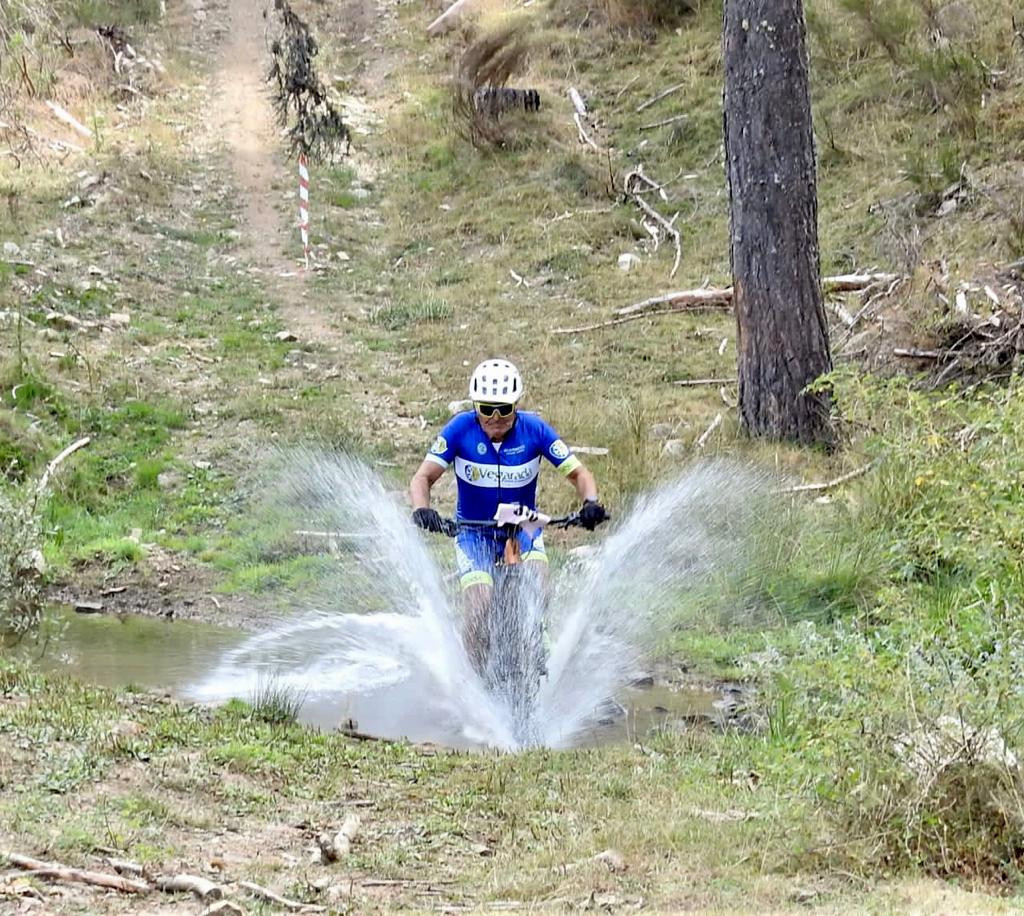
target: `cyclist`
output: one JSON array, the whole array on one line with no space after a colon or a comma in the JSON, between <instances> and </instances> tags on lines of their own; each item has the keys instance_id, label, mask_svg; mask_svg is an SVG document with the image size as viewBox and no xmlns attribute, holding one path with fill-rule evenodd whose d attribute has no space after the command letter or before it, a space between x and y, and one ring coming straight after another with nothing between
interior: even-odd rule
<instances>
[{"instance_id":1,"label":"cyclist","mask_svg":"<svg viewBox=\"0 0 1024 916\"><path fill-rule=\"evenodd\" d=\"M487 618L491 603L494 565L504 552L510 531L492 524L499 503L516 503L534 510L541 456L549 460L574 486L582 502L579 523L590 531L609 517L599 501L594 477L553 429L538 416L518 409L524 391L521 375L511 362L494 358L480 363L471 375L468 392L474 408L456 415L443 429L409 484L415 524L428 531L446 533L446 522L431 505L431 488L453 463L457 480L456 557L466 609L465 638L468 652L478 670L482 671L488 648ZM532 536L518 530L518 545L524 564L543 582L547 559L541 531Z\"/></svg>"}]
</instances>

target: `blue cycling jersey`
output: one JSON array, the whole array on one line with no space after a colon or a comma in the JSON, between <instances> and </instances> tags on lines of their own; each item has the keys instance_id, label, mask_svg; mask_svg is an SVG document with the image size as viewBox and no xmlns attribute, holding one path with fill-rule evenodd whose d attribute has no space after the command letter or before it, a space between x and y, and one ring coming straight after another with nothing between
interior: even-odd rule
<instances>
[{"instance_id":1,"label":"blue cycling jersey","mask_svg":"<svg viewBox=\"0 0 1024 916\"><path fill-rule=\"evenodd\" d=\"M443 429L426 458L444 468L454 464L458 490L456 516L459 521L492 521L499 503L516 503L535 509L537 479L542 455L566 476L582 465L551 426L532 413L518 411L514 425L501 443L492 443L480 424L473 410L456 415Z\"/></svg>"}]
</instances>

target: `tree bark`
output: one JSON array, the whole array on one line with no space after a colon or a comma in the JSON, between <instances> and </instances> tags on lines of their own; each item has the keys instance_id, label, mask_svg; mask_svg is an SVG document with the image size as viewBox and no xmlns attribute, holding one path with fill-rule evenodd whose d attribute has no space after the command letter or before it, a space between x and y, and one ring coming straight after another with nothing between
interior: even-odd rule
<instances>
[{"instance_id":1,"label":"tree bark","mask_svg":"<svg viewBox=\"0 0 1024 916\"><path fill-rule=\"evenodd\" d=\"M731 210L731 258L738 337L739 408L743 429L754 436L833 446L835 436L829 421L831 398L827 393L806 394L804 388L831 368L827 323L823 306L818 245L815 159L802 2L798 0L725 0L723 29L725 146Z\"/></svg>"}]
</instances>

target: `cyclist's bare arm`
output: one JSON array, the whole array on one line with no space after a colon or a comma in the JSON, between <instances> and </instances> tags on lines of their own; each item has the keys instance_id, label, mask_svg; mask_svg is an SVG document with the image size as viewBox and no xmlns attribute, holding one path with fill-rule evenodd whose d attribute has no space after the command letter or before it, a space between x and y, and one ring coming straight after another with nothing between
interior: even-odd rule
<instances>
[{"instance_id":1,"label":"cyclist's bare arm","mask_svg":"<svg viewBox=\"0 0 1024 916\"><path fill-rule=\"evenodd\" d=\"M413 509L429 508L431 503L430 492L432 487L444 472L445 468L435 462L428 460L424 460L412 478L410 485L410 495Z\"/></svg>"},{"instance_id":2,"label":"cyclist's bare arm","mask_svg":"<svg viewBox=\"0 0 1024 916\"><path fill-rule=\"evenodd\" d=\"M581 465L568 474L567 478L575 487L581 501L592 500L596 500L598 496L596 482L592 473L585 466Z\"/></svg>"}]
</instances>

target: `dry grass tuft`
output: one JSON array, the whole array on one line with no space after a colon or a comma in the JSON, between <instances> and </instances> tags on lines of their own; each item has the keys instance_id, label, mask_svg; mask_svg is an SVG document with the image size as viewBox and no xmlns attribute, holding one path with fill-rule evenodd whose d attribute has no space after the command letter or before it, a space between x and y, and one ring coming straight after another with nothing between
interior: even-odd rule
<instances>
[{"instance_id":1,"label":"dry grass tuft","mask_svg":"<svg viewBox=\"0 0 1024 916\"><path fill-rule=\"evenodd\" d=\"M479 104L479 99L490 90L504 90L511 77L524 71L530 51L525 19L505 23L474 41L468 46L459 61L453 84L453 105L456 123L461 134L476 146L481 148L506 146L510 137L508 122L502 123L501 112L496 112L492 106Z\"/></svg>"}]
</instances>

